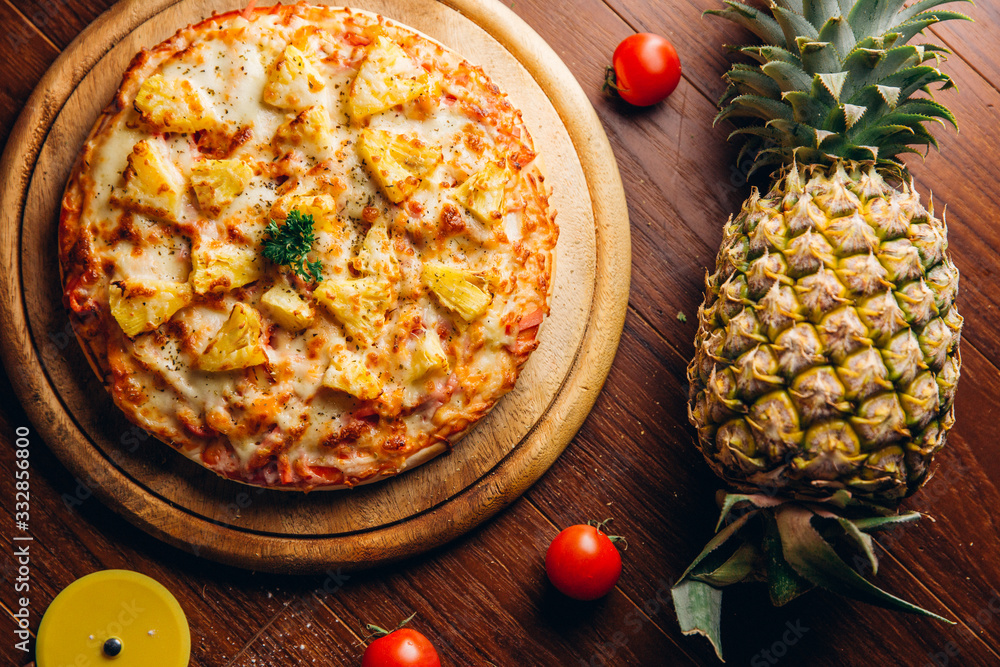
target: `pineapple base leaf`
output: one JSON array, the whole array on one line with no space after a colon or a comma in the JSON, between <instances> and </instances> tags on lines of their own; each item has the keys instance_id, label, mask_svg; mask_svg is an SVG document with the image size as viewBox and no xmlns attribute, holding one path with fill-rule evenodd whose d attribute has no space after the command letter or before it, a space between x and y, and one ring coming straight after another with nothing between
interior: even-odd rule
<instances>
[{"instance_id":1,"label":"pineapple base leaf","mask_svg":"<svg viewBox=\"0 0 1000 667\"><path fill-rule=\"evenodd\" d=\"M884 608L927 616L951 624L955 622L887 593L865 579L855 568L877 572L877 561L869 531L914 521L922 515L912 512L888 516L883 508L868 506L860 501L835 498L835 502L807 503L761 494L720 494L719 503L722 507L721 526L730 516L737 515L721 527L671 590L679 624L684 634L700 634L709 639L721 661L722 654L720 625L722 590L725 586L746 581L766 581L772 604L782 606L816 587ZM841 555L852 552L854 568Z\"/></svg>"},{"instance_id":2,"label":"pineapple base leaf","mask_svg":"<svg viewBox=\"0 0 1000 667\"><path fill-rule=\"evenodd\" d=\"M894 596L873 585L847 564L834 549L832 545L817 532L812 524L814 513L807 508L793 504L787 504L774 514L782 541L782 547L785 558L799 575L830 591L884 608L927 616L951 624L955 622Z\"/></svg>"},{"instance_id":3,"label":"pineapple base leaf","mask_svg":"<svg viewBox=\"0 0 1000 667\"><path fill-rule=\"evenodd\" d=\"M763 549L766 556L768 589L771 601L774 606L783 606L816 587L814 584L798 575L785 559L782 551L781 542L776 523L772 521L764 521Z\"/></svg>"},{"instance_id":4,"label":"pineapple base leaf","mask_svg":"<svg viewBox=\"0 0 1000 667\"><path fill-rule=\"evenodd\" d=\"M720 516L715 528L717 533L735 506L741 503L746 503L758 509L776 506L786 501L780 498L763 494L754 494L728 493L719 490L717 500L721 507Z\"/></svg>"},{"instance_id":5,"label":"pineapple base leaf","mask_svg":"<svg viewBox=\"0 0 1000 667\"><path fill-rule=\"evenodd\" d=\"M918 512L908 512L904 514L889 516L874 517L862 519L858 519L854 521L855 526L863 531L868 531L880 529L888 526L893 525L913 522L919 520L922 515Z\"/></svg>"},{"instance_id":6,"label":"pineapple base leaf","mask_svg":"<svg viewBox=\"0 0 1000 667\"><path fill-rule=\"evenodd\" d=\"M705 636L711 643L719 660L724 662L721 643L721 610L722 590L693 579L687 579L680 582L672 588L671 593L680 626L684 635L699 634Z\"/></svg>"}]
</instances>

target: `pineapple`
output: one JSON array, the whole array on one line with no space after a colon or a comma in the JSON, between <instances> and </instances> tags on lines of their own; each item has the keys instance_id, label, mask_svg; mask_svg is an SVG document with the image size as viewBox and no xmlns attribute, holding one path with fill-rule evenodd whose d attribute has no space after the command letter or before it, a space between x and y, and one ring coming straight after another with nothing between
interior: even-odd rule
<instances>
[{"instance_id":1,"label":"pineapple","mask_svg":"<svg viewBox=\"0 0 1000 667\"><path fill-rule=\"evenodd\" d=\"M276 284L267 291L261 298L261 302L267 309L273 320L290 332L300 331L310 326L314 319L314 311L311 305L299 296L296 291L286 284Z\"/></svg>"},{"instance_id":2,"label":"pineapple","mask_svg":"<svg viewBox=\"0 0 1000 667\"><path fill-rule=\"evenodd\" d=\"M332 173L334 169L329 160L318 164L303 176L287 182L280 190L282 194L274 202L269 213L269 218L273 220L284 220L293 210L297 210L303 215L313 216L316 231L326 231L339 235L344 232L344 224L337 214L341 207L338 200L347 188L346 184L337 176Z\"/></svg>"},{"instance_id":3,"label":"pineapple","mask_svg":"<svg viewBox=\"0 0 1000 667\"><path fill-rule=\"evenodd\" d=\"M367 273L373 275L382 276L391 281L400 279L400 268L387 229L387 223L383 220L372 224L363 241L358 255L351 260L354 267L359 273Z\"/></svg>"},{"instance_id":4,"label":"pineapple","mask_svg":"<svg viewBox=\"0 0 1000 667\"><path fill-rule=\"evenodd\" d=\"M191 169L190 181L201 210L215 218L242 193L253 175L251 167L239 160L232 159L218 160L207 159L196 163Z\"/></svg>"},{"instance_id":5,"label":"pineapple","mask_svg":"<svg viewBox=\"0 0 1000 667\"><path fill-rule=\"evenodd\" d=\"M316 299L330 311L344 326L348 333L364 343L370 343L376 338L385 320L385 313L389 309L391 298L390 284L383 277L364 277L356 279L328 279L321 282L314 292Z\"/></svg>"},{"instance_id":6,"label":"pineapple","mask_svg":"<svg viewBox=\"0 0 1000 667\"><path fill-rule=\"evenodd\" d=\"M371 400L376 398L383 392L377 378L365 365L361 358L345 351L337 353L327 369L322 380L323 386L345 392L362 400Z\"/></svg>"},{"instance_id":7,"label":"pineapple","mask_svg":"<svg viewBox=\"0 0 1000 667\"><path fill-rule=\"evenodd\" d=\"M278 198L272 207L270 214L271 219L281 220L286 218L289 212L296 210L303 216L309 215L313 218L316 231L323 231L337 234L344 230L344 225L337 214L338 206L334 197L327 193L311 194L299 194L293 192Z\"/></svg>"},{"instance_id":8,"label":"pineapple","mask_svg":"<svg viewBox=\"0 0 1000 667\"><path fill-rule=\"evenodd\" d=\"M450 370L449 361L436 331L426 330L418 339L410 361L410 380L418 380L432 372L440 371L447 374Z\"/></svg>"},{"instance_id":9,"label":"pineapple","mask_svg":"<svg viewBox=\"0 0 1000 667\"><path fill-rule=\"evenodd\" d=\"M320 160L330 149L332 141L332 131L328 112L323 105L313 105L299 113L296 117L281 125L276 132L273 143L278 152L283 152L285 147L294 147L303 151L305 155L315 160Z\"/></svg>"},{"instance_id":10,"label":"pineapple","mask_svg":"<svg viewBox=\"0 0 1000 667\"><path fill-rule=\"evenodd\" d=\"M190 284L159 280L118 280L109 285L109 301L111 313L127 336L134 337L141 333L153 330L171 318L177 311L191 302L193 296Z\"/></svg>"},{"instance_id":11,"label":"pineapple","mask_svg":"<svg viewBox=\"0 0 1000 667\"><path fill-rule=\"evenodd\" d=\"M394 203L399 203L408 197L420 186L422 177L431 172L442 159L442 152L436 147L428 146L416 138L405 135L395 135L385 131L366 129L361 131L361 137L358 143L358 151L364 162L387 198Z\"/></svg>"},{"instance_id":12,"label":"pineapple","mask_svg":"<svg viewBox=\"0 0 1000 667\"><path fill-rule=\"evenodd\" d=\"M227 320L209 343L202 355L197 359L197 366L202 370L218 372L235 370L267 363L268 359L266 353L264 331L260 314L256 309L241 302L236 302Z\"/></svg>"},{"instance_id":13,"label":"pineapple","mask_svg":"<svg viewBox=\"0 0 1000 667\"><path fill-rule=\"evenodd\" d=\"M353 121L359 122L368 116L382 112L394 106L413 100L426 92L428 88L428 74L412 60L401 47L384 36L378 36L369 48L368 52L351 86L348 104L349 115Z\"/></svg>"},{"instance_id":14,"label":"pineapple","mask_svg":"<svg viewBox=\"0 0 1000 667\"><path fill-rule=\"evenodd\" d=\"M264 101L276 107L284 108L299 109L309 105L325 87L325 81L311 57L294 46L289 44L270 68L263 93Z\"/></svg>"},{"instance_id":15,"label":"pineapple","mask_svg":"<svg viewBox=\"0 0 1000 667\"><path fill-rule=\"evenodd\" d=\"M142 120L161 132L191 133L201 130L210 129L216 125L216 120L209 111L201 93L193 88L189 80L178 78L167 79L161 74L155 74L144 81L136 95L134 106L139 113Z\"/></svg>"},{"instance_id":16,"label":"pineapple","mask_svg":"<svg viewBox=\"0 0 1000 667\"><path fill-rule=\"evenodd\" d=\"M324 48L324 46L334 43L337 38L328 31L316 25L310 24L306 24L296 29L292 35L289 43L293 45L302 53L320 53Z\"/></svg>"},{"instance_id":17,"label":"pineapple","mask_svg":"<svg viewBox=\"0 0 1000 667\"><path fill-rule=\"evenodd\" d=\"M467 271L436 262L429 262L423 265L422 276L423 280L438 297L442 304L456 312L464 319L471 322L486 312L493 298L485 288L484 281Z\"/></svg>"},{"instance_id":18,"label":"pineapple","mask_svg":"<svg viewBox=\"0 0 1000 667\"><path fill-rule=\"evenodd\" d=\"M754 190L739 215L727 222L714 272L708 276L691 365L689 414L701 449L714 471L743 494L725 498L723 516L739 503L750 510L714 539L673 590L683 631L705 633L718 648L718 596L710 590L744 579L768 579L773 602L781 605L815 585L841 588L886 607L933 615L875 588L839 558L832 544L851 543L873 565L876 560L866 530L915 518L915 513L894 515L896 504L927 481L931 462L954 422L953 402L961 364L959 352L962 319L955 306L959 275L947 252L947 228L932 206L923 207L900 156L937 143L924 126L934 119L956 124L950 111L922 94L933 84L951 88L952 80L937 68L946 50L938 46L905 44L931 24L966 16L934 8L953 0L924 0L903 8L904 0L846 0L823 2L776 0L764 11L733 0L725 10L709 11L748 28L766 44L738 49L755 63L733 65L717 120L750 119L730 136L747 139L742 154L754 159L754 169L774 170L770 190L764 196ZM755 543L736 547L734 542L754 535L740 529L756 516L764 523ZM720 554L734 555L726 572L718 569ZM823 540L809 526L825 528ZM831 513L815 514L819 502Z\"/></svg>"},{"instance_id":19,"label":"pineapple","mask_svg":"<svg viewBox=\"0 0 1000 667\"><path fill-rule=\"evenodd\" d=\"M193 268L190 279L196 293L202 295L213 292L225 292L258 280L263 275L263 267L259 253L252 247L241 246L226 242L213 241L197 244L191 251Z\"/></svg>"},{"instance_id":20,"label":"pineapple","mask_svg":"<svg viewBox=\"0 0 1000 667\"><path fill-rule=\"evenodd\" d=\"M484 224L492 226L500 222L505 214L505 187L511 176L510 171L504 159L502 167L496 162L491 161L487 163L483 170L469 177L456 191L454 196L456 201L463 205L472 213L475 218Z\"/></svg>"},{"instance_id":21,"label":"pineapple","mask_svg":"<svg viewBox=\"0 0 1000 667\"><path fill-rule=\"evenodd\" d=\"M127 158L127 167L124 172L125 185L123 191L112 193L112 201L118 205L173 222L179 222L182 192L185 188L183 178L174 164L169 160L166 147L161 142L154 139L144 139L136 144Z\"/></svg>"}]
</instances>

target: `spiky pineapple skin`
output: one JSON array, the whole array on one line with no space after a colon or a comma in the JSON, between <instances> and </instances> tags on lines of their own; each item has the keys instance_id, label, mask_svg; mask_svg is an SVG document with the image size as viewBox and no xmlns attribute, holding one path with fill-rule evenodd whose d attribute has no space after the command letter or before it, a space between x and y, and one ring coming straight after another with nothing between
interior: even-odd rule
<instances>
[{"instance_id":1,"label":"spiky pineapple skin","mask_svg":"<svg viewBox=\"0 0 1000 667\"><path fill-rule=\"evenodd\" d=\"M833 167L787 167L766 197L754 191L737 217L727 223L714 274L707 275L705 301L699 309L695 356L688 368L690 388L689 417L698 433L699 446L715 472L739 489L807 499L824 498L843 488L856 497L891 504L917 490L927 478L930 463L954 422L953 402L961 367L959 348L962 320L955 305L959 275L947 252L947 225L922 205L911 182L887 183L873 166L840 161Z\"/></svg>"}]
</instances>

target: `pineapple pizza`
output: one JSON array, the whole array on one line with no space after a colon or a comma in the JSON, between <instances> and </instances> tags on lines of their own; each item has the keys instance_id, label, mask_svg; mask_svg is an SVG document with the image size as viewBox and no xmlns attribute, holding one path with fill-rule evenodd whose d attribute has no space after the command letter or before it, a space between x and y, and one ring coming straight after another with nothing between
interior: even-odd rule
<instances>
[{"instance_id":1,"label":"pineapple pizza","mask_svg":"<svg viewBox=\"0 0 1000 667\"><path fill-rule=\"evenodd\" d=\"M511 388L532 350L548 307L557 230L539 160L520 114L481 70L433 40L370 13L301 4L218 14L135 56L118 91L88 137L64 195L59 242L65 302L85 351L125 416L202 465L237 482L284 489L340 488L389 477L445 451Z\"/></svg>"}]
</instances>

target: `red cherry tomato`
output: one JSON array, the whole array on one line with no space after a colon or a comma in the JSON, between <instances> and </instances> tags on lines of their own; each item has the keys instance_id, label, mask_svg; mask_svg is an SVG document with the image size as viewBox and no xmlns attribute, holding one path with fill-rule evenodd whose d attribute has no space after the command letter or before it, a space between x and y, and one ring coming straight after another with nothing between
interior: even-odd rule
<instances>
[{"instance_id":1,"label":"red cherry tomato","mask_svg":"<svg viewBox=\"0 0 1000 667\"><path fill-rule=\"evenodd\" d=\"M553 584L561 593L578 600L594 600L605 595L613 589L621 574L622 564L620 553L608 536L591 525L574 525L562 531L549 546L545 559L546 573Z\"/></svg>"},{"instance_id":2,"label":"red cherry tomato","mask_svg":"<svg viewBox=\"0 0 1000 667\"><path fill-rule=\"evenodd\" d=\"M681 64L677 53L672 44L665 38L651 33L638 33L625 38L615 49L612 60L613 70L608 73L608 83L624 101L636 106L647 106L655 104L663 100L675 90L681 78Z\"/></svg>"},{"instance_id":3,"label":"red cherry tomato","mask_svg":"<svg viewBox=\"0 0 1000 667\"><path fill-rule=\"evenodd\" d=\"M428 639L422 634L414 630L404 627L379 638L372 642L365 650L362 661L362 667L440 667L441 663L438 654Z\"/></svg>"}]
</instances>

